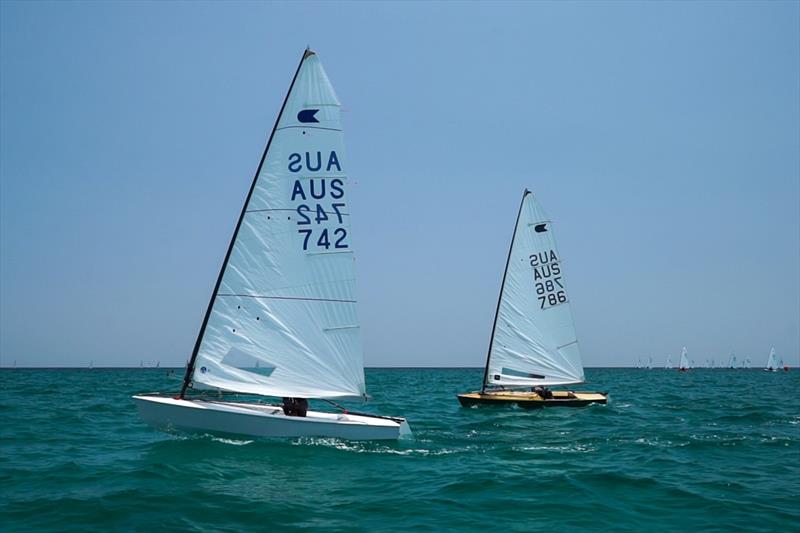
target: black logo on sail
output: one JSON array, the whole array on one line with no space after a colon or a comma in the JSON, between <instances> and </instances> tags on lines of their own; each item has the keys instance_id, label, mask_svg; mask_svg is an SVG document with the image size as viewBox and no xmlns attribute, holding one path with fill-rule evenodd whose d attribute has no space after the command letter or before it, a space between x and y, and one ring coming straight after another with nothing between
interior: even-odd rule
<instances>
[{"instance_id":1,"label":"black logo on sail","mask_svg":"<svg viewBox=\"0 0 800 533\"><path fill-rule=\"evenodd\" d=\"M546 232L548 231L546 227L547 223L541 223L543 224L538 224L534 226L535 232L540 233Z\"/></svg>"},{"instance_id":2,"label":"black logo on sail","mask_svg":"<svg viewBox=\"0 0 800 533\"><path fill-rule=\"evenodd\" d=\"M320 110L316 109L305 109L298 112L297 117L298 121L302 123L320 123L314 115Z\"/></svg>"}]
</instances>

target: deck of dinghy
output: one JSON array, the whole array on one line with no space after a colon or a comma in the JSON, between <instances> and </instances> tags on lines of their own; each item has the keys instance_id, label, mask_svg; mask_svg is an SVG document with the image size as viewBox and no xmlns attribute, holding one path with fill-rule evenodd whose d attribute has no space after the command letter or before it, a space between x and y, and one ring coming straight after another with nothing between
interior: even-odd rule
<instances>
[{"instance_id":1,"label":"deck of dinghy","mask_svg":"<svg viewBox=\"0 0 800 533\"><path fill-rule=\"evenodd\" d=\"M504 406L513 405L531 409L549 407L583 407L594 403L607 404L607 394L596 392L552 391L552 397L546 398L535 392L511 391L498 391L496 392L478 392L459 394L458 399L462 406L467 407L486 405Z\"/></svg>"}]
</instances>

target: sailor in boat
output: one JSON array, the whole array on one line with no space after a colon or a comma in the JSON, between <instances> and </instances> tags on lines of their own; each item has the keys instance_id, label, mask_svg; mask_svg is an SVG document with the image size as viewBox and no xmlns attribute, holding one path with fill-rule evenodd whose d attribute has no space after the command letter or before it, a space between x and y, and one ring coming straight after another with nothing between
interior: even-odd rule
<instances>
[{"instance_id":1,"label":"sailor in boat","mask_svg":"<svg viewBox=\"0 0 800 533\"><path fill-rule=\"evenodd\" d=\"M283 397L283 410L285 415L292 416L305 417L308 410L308 400L304 398L295 398Z\"/></svg>"},{"instance_id":2,"label":"sailor in boat","mask_svg":"<svg viewBox=\"0 0 800 533\"><path fill-rule=\"evenodd\" d=\"M557 251L550 220L529 190L525 190L520 205L507 258L492 330L483 381L480 391L458 395L459 402L466 407L483 404L493 405L514 404L529 408L548 406L583 406L592 403L607 403L607 394L595 392L550 391L547 386L561 386L582 383L585 379L568 299L561 270L561 261ZM503 385L517 389L516 393L501 393Z\"/></svg>"},{"instance_id":3,"label":"sailor in boat","mask_svg":"<svg viewBox=\"0 0 800 533\"><path fill-rule=\"evenodd\" d=\"M265 437L333 437L361 440L393 440L410 433L405 419L352 414L346 417L308 409L308 398L362 397L366 395L360 329L356 315L353 256L349 239L350 227L344 194L345 172L338 158L343 140L338 99L315 53L307 48L302 57L264 151L233 234L177 397L141 394L134 397L143 418L156 428ZM301 394L303 398L286 396L276 409L246 402L209 401L186 393L196 385L243 394L282 398L286 394ZM310 204L317 208L313 229L304 226L311 223ZM258 361L273 365L269 372L251 363ZM276 212L287 212L287 218L273 216ZM254 260L268 254L269 261Z\"/></svg>"}]
</instances>

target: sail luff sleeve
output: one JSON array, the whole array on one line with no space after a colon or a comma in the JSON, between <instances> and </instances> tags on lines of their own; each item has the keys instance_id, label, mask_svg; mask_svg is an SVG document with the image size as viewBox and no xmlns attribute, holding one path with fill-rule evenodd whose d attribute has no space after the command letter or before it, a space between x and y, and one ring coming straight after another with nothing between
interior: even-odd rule
<instances>
[{"instance_id":1,"label":"sail luff sleeve","mask_svg":"<svg viewBox=\"0 0 800 533\"><path fill-rule=\"evenodd\" d=\"M481 391L484 392L488 383L488 376L493 344L494 342L498 316L500 311L500 307L503 297L503 293L505 286L507 274L519 222L526 196L531 192L527 189L525 189L521 200L510 244L509 245L509 250L499 293L497 305L492 330L490 337L484 374Z\"/></svg>"}]
</instances>

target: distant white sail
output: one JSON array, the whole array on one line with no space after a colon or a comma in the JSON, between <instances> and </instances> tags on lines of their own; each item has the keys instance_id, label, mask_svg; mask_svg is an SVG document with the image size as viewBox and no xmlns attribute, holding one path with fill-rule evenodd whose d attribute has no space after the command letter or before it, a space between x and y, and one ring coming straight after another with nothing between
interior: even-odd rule
<instances>
[{"instance_id":1,"label":"distant white sail","mask_svg":"<svg viewBox=\"0 0 800 533\"><path fill-rule=\"evenodd\" d=\"M365 396L362 347L356 304L354 263L347 192L348 185L339 102L316 54L307 52L295 76L249 198L202 336L193 369L193 382L230 391L282 397L325 398Z\"/></svg>"},{"instance_id":2,"label":"distant white sail","mask_svg":"<svg viewBox=\"0 0 800 533\"><path fill-rule=\"evenodd\" d=\"M773 346L770 351L766 367L766 369L771 370L773 370L778 368L777 363L775 357L775 350Z\"/></svg>"},{"instance_id":3,"label":"distant white sail","mask_svg":"<svg viewBox=\"0 0 800 533\"><path fill-rule=\"evenodd\" d=\"M688 369L689 367L689 361L687 355L687 351L686 347L683 347L682 350L680 358L679 367L681 369Z\"/></svg>"},{"instance_id":4,"label":"distant white sail","mask_svg":"<svg viewBox=\"0 0 800 533\"><path fill-rule=\"evenodd\" d=\"M501 293L489 354L485 385L511 387L523 386L572 384L584 381L583 369L562 269L562 260L555 243L552 224L531 192L525 191L518 215Z\"/></svg>"},{"instance_id":5,"label":"distant white sail","mask_svg":"<svg viewBox=\"0 0 800 533\"><path fill-rule=\"evenodd\" d=\"M671 369L672 367L672 365L671 356L667 356L666 360L665 369Z\"/></svg>"}]
</instances>

